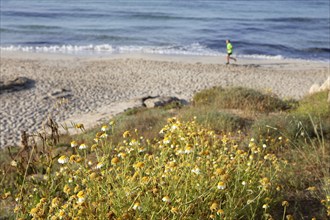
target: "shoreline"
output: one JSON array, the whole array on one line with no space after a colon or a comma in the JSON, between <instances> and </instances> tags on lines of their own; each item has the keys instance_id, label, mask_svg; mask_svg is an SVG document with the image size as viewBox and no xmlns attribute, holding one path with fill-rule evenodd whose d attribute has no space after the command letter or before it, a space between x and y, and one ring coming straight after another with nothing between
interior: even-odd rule
<instances>
[{"instance_id":1,"label":"shoreline","mask_svg":"<svg viewBox=\"0 0 330 220\"><path fill-rule=\"evenodd\" d=\"M45 59L49 60L70 59L102 60L125 59L143 59L161 61L172 61L189 62L189 63L193 62L210 63L225 64L225 60L226 54L218 55L197 55L175 54L146 53L133 52L125 53L83 53L75 54L71 53L51 52L36 52L28 51L30 52L18 51L8 51L0 49L1 57L5 58L26 59ZM304 63L311 63L330 66L330 60L319 60L287 58L267 58L267 56L264 58L254 58L247 55L233 55L238 58L241 64L257 64L272 65L281 64Z\"/></svg>"},{"instance_id":2,"label":"shoreline","mask_svg":"<svg viewBox=\"0 0 330 220\"><path fill-rule=\"evenodd\" d=\"M89 117L89 127L93 125L93 116L95 123L100 123L97 117L109 118L116 105L121 105L124 111L126 101L149 96L173 96L189 101L195 92L214 86L242 86L276 94L282 98L293 98L298 99L307 94L313 84L322 84L330 75L330 62L294 60L285 59L279 60L239 59L237 63L225 66L225 56L197 56L146 54L120 54L93 56L80 56L65 54L53 54L22 52L7 52L1 51L1 72L0 81L4 81L18 77L27 77L35 83L30 88L12 92L5 92L0 95L1 100L0 109L0 147L19 142L19 134L21 130L26 130L31 133L40 129L43 122L49 113L54 115L57 122L66 122L75 119L75 123L84 123L84 118ZM52 106L63 97L68 99L68 104L57 110Z\"/></svg>"}]
</instances>

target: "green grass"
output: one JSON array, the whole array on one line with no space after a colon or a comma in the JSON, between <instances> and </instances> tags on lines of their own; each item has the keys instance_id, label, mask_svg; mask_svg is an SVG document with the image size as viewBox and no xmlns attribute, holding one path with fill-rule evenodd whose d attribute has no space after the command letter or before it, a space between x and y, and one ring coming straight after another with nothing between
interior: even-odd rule
<instances>
[{"instance_id":1,"label":"green grass","mask_svg":"<svg viewBox=\"0 0 330 220\"><path fill-rule=\"evenodd\" d=\"M251 89L239 87L224 89L220 87L215 87L200 92L194 95L193 99L193 103L197 106L204 105L212 105L218 108L223 109L239 109L249 111L256 111L263 112L267 113L275 111L284 111L290 109L295 102L284 101L271 94L264 94L258 91Z\"/></svg>"},{"instance_id":2,"label":"green grass","mask_svg":"<svg viewBox=\"0 0 330 220\"><path fill-rule=\"evenodd\" d=\"M191 107L186 109L183 111L179 111L181 112L177 115L185 121L190 120L195 117L196 122L205 127L213 130L219 133L222 132L231 132L239 130L245 129L249 122L245 119L233 113L223 110L213 109L209 107Z\"/></svg>"},{"instance_id":3,"label":"green grass","mask_svg":"<svg viewBox=\"0 0 330 220\"><path fill-rule=\"evenodd\" d=\"M328 91L323 91L321 92L309 95L303 98L299 103L298 107L293 111L294 113L303 115L308 114L314 116L324 117L329 118L330 116L330 104L328 101L327 103L328 95Z\"/></svg>"},{"instance_id":4,"label":"green grass","mask_svg":"<svg viewBox=\"0 0 330 220\"><path fill-rule=\"evenodd\" d=\"M298 219L325 219L327 210L330 211L330 179L330 111L326 93L322 92L306 97L299 101L284 101L270 94L264 94L247 88L225 88L216 87L199 92L194 96L192 105L184 106L174 103L162 108L149 109L145 108L131 109L114 117L108 126L108 130L102 132L100 126L73 136L61 136L58 142L56 137L44 136L19 153L20 148L13 148L10 154L2 149L0 165L2 175L0 196L4 199L1 204L0 215L10 218L24 218L31 219L30 211L36 216L64 215L71 219L78 218L135 219L178 219L237 219L241 217L245 219L262 219L266 215L272 215L274 219L281 219L287 215L291 215ZM71 163L62 165L58 163L59 156L77 156ZM79 144L86 144L88 148L84 150L79 150ZM282 207L282 200L289 201L289 206ZM224 192L218 189L219 184L225 184ZM169 204L162 200L167 196L171 200ZM71 141L76 141L78 145L71 148ZM86 200L81 203L77 202L80 197ZM18 166L10 165L14 159ZM16 205L16 214L12 213Z\"/></svg>"},{"instance_id":5,"label":"green grass","mask_svg":"<svg viewBox=\"0 0 330 220\"><path fill-rule=\"evenodd\" d=\"M291 110L282 114L268 115L261 117L254 122L251 128L251 134L255 137L264 136L262 137L268 136L274 138L278 138L279 136L283 136L289 139L294 142L308 138L316 138L318 134L322 133L322 134L326 139L330 139L330 105L327 101L327 97L324 92L321 92L304 98L298 103L298 107Z\"/></svg>"}]
</instances>

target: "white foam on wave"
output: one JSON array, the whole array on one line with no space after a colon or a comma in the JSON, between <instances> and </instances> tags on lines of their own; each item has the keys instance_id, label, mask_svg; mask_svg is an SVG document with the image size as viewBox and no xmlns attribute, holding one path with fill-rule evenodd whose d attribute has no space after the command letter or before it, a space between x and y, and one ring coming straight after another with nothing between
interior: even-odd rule
<instances>
[{"instance_id":1,"label":"white foam on wave","mask_svg":"<svg viewBox=\"0 0 330 220\"><path fill-rule=\"evenodd\" d=\"M255 59L270 60L281 60L286 59L281 55L265 55L257 54L253 54L251 55L239 55L236 57L241 58Z\"/></svg>"},{"instance_id":2,"label":"white foam on wave","mask_svg":"<svg viewBox=\"0 0 330 220\"><path fill-rule=\"evenodd\" d=\"M198 43L196 43L186 46L175 46L177 45L169 46L133 46L135 45L127 46L113 46L108 44L96 45L84 45L80 46L76 45L63 45L41 46L4 46L0 47L0 50L5 51L12 51L35 52L40 52L63 53L111 53L122 53L139 52L143 53L164 54L171 54L194 55L209 55L213 56L220 55L220 53L207 48L203 46Z\"/></svg>"},{"instance_id":3,"label":"white foam on wave","mask_svg":"<svg viewBox=\"0 0 330 220\"><path fill-rule=\"evenodd\" d=\"M169 46L137 46L133 45L129 46L114 46L109 44L93 45L63 45L41 46L10 46L0 47L0 51L12 51L33 52L56 53L91 55L96 54L107 54L130 53L142 53L151 54L174 55L180 55L203 56L224 56L225 54L211 49L198 43L194 43L186 46L179 46L175 45ZM280 55L275 56L265 55L253 55L233 54L239 58L258 59L265 59L280 60L285 58Z\"/></svg>"},{"instance_id":4,"label":"white foam on wave","mask_svg":"<svg viewBox=\"0 0 330 220\"><path fill-rule=\"evenodd\" d=\"M13 46L1 47L0 49L4 51L14 51L33 52L60 52L64 53L77 52L89 51L102 52L102 51L109 52L113 52L114 48L110 45L106 44L102 45L85 45L81 46L75 45L64 45L58 46L60 45L44 46Z\"/></svg>"},{"instance_id":5,"label":"white foam on wave","mask_svg":"<svg viewBox=\"0 0 330 220\"><path fill-rule=\"evenodd\" d=\"M152 54L177 55L188 55L215 56L220 55L222 54L218 52L210 49L198 43L193 43L193 44L186 46L175 46L177 45L169 46L122 46L118 48L118 52L124 53L131 52L139 52Z\"/></svg>"}]
</instances>

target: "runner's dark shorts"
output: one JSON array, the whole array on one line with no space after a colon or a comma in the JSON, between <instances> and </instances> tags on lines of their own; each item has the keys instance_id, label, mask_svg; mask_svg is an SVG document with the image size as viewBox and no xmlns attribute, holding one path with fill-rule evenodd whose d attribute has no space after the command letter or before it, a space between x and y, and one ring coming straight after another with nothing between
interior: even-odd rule
<instances>
[{"instance_id":1,"label":"runner's dark shorts","mask_svg":"<svg viewBox=\"0 0 330 220\"><path fill-rule=\"evenodd\" d=\"M231 53L227 53L228 56L229 54L229 56L233 54Z\"/></svg>"}]
</instances>

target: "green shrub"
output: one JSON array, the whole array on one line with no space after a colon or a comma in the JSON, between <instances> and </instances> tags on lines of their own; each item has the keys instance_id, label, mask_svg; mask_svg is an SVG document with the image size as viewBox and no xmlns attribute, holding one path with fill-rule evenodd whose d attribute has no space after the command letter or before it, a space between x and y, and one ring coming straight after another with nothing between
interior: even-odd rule
<instances>
[{"instance_id":1,"label":"green shrub","mask_svg":"<svg viewBox=\"0 0 330 220\"><path fill-rule=\"evenodd\" d=\"M139 131L140 135L142 135L146 138L152 139L157 137L159 131L166 122L166 119L172 115L172 113L161 108L157 108L149 109L144 108L140 110L138 110L133 114L126 115L126 113L118 115L113 119L116 123L115 136L120 136L124 131L128 130L132 131L136 129Z\"/></svg>"},{"instance_id":2,"label":"green shrub","mask_svg":"<svg viewBox=\"0 0 330 220\"><path fill-rule=\"evenodd\" d=\"M223 88L219 87L211 87L213 88L203 90L194 94L193 99L193 104L199 106L203 105L207 105L214 104L219 96L225 91Z\"/></svg>"},{"instance_id":3,"label":"green shrub","mask_svg":"<svg viewBox=\"0 0 330 220\"><path fill-rule=\"evenodd\" d=\"M260 137L266 137L270 140L275 140L281 137L289 140L292 142L296 142L304 140L307 138L310 139L316 138L320 133L325 139L329 140L330 132L330 119L328 118L323 119L319 117L313 117L309 115L305 114L282 114L278 115L266 116L255 121L251 127L251 135L257 139L260 139Z\"/></svg>"},{"instance_id":4,"label":"green shrub","mask_svg":"<svg viewBox=\"0 0 330 220\"><path fill-rule=\"evenodd\" d=\"M219 108L234 109L238 109L250 111L256 111L263 112L267 113L275 111L284 111L291 108L294 103L293 101L284 101L272 95L268 94L264 94L258 91L251 89L239 87L223 89L219 87L215 87L210 89L205 90L198 93L193 97L193 102L196 106L207 105L213 105Z\"/></svg>"},{"instance_id":5,"label":"green shrub","mask_svg":"<svg viewBox=\"0 0 330 220\"><path fill-rule=\"evenodd\" d=\"M136 114L149 110L145 107L134 107L136 108L132 108L128 109L121 114L123 115L130 116L132 115L136 115Z\"/></svg>"},{"instance_id":6,"label":"green shrub","mask_svg":"<svg viewBox=\"0 0 330 220\"><path fill-rule=\"evenodd\" d=\"M251 128L251 133L253 137L257 139L260 137L266 137L276 139L282 135L283 130L287 128L288 125L287 116L283 114L279 114L281 115L273 116L265 116L261 118L254 122Z\"/></svg>"},{"instance_id":7,"label":"green shrub","mask_svg":"<svg viewBox=\"0 0 330 220\"><path fill-rule=\"evenodd\" d=\"M126 111L118 115L111 119L113 125L110 126L113 137L112 141L115 145L121 140L122 133L128 130L134 132L135 129L139 131L139 135L146 137L144 138L152 139L158 136L158 132L166 122L167 118L172 116L173 113L170 112L161 108L156 108L150 109L142 107L143 108L133 108ZM99 128L99 125L95 127L77 135L67 136L62 136L60 145L65 145L69 146L67 143L71 141L72 139L76 140L80 143L84 143L90 146L95 143L94 138L97 134L101 135Z\"/></svg>"},{"instance_id":8,"label":"green shrub","mask_svg":"<svg viewBox=\"0 0 330 220\"><path fill-rule=\"evenodd\" d=\"M134 133L127 131L122 135L123 139L118 146L111 144L111 130L104 131L110 135L100 139L98 143L92 146L88 151L77 146L73 147L55 159L49 164L47 173L41 173L43 177L39 183L30 178L26 178L24 184L13 183L13 196L16 200L15 217L26 219L32 218L77 219L212 219L220 218L233 219L261 219L263 215L270 215L269 210L277 200L275 196L280 173L281 161L274 155L266 154L260 147L254 146L249 149L240 146L240 141L235 137L231 137L229 133L220 138L212 131L199 126L194 121L183 123L174 118L169 118L167 124L161 130L162 138L156 143L152 144Z\"/></svg>"},{"instance_id":9,"label":"green shrub","mask_svg":"<svg viewBox=\"0 0 330 220\"><path fill-rule=\"evenodd\" d=\"M230 132L243 129L244 129L247 124L246 120L234 114L209 108L207 110L206 106L205 108L190 108L190 110L187 109L185 112L181 112L180 115L184 120L189 120L194 117L195 117L196 122L201 125L216 131L217 132L223 132L221 131Z\"/></svg>"},{"instance_id":10,"label":"green shrub","mask_svg":"<svg viewBox=\"0 0 330 220\"><path fill-rule=\"evenodd\" d=\"M280 100L270 95L265 95L251 89L215 87L195 94L193 106L181 106L175 103L164 108L149 109L145 108L131 109L115 117L106 130L98 128L89 131L82 129L83 134L67 137L56 144L46 139L36 150L18 154L19 149L12 150L17 166L10 165L11 159L8 155L1 160L2 186L1 198L5 198L0 205L0 216L25 218L53 216L71 219L87 218L128 219L142 218L191 219L261 219L271 212L274 219L282 219L283 207L278 202L284 197L290 204L286 211L297 218L304 216L322 218L326 209L330 209L330 203L326 199L330 192L329 158L330 134L330 112L325 93L320 93L303 98L295 109L296 102ZM243 133L249 128L249 120L245 119L247 111L251 111L254 122L250 131L254 138L250 140L250 134ZM187 122L182 122L174 118L169 119L166 126L166 119L176 114ZM267 114L272 111L283 111L291 107L291 112L284 113ZM310 204L317 208L306 212L305 204ZM63 164L57 164L61 155L68 161ZM88 146L87 150L78 149L84 143ZM72 148L72 142L77 142L76 146ZM239 129L244 132L232 132ZM189 121L195 116L195 121Z\"/></svg>"},{"instance_id":11,"label":"green shrub","mask_svg":"<svg viewBox=\"0 0 330 220\"><path fill-rule=\"evenodd\" d=\"M329 102L327 102L328 95L328 91L324 91L322 92L321 92L309 95L300 100L299 103L298 107L294 110L293 109L293 113L301 115L305 115L307 114L323 118L330 118L330 106Z\"/></svg>"}]
</instances>

